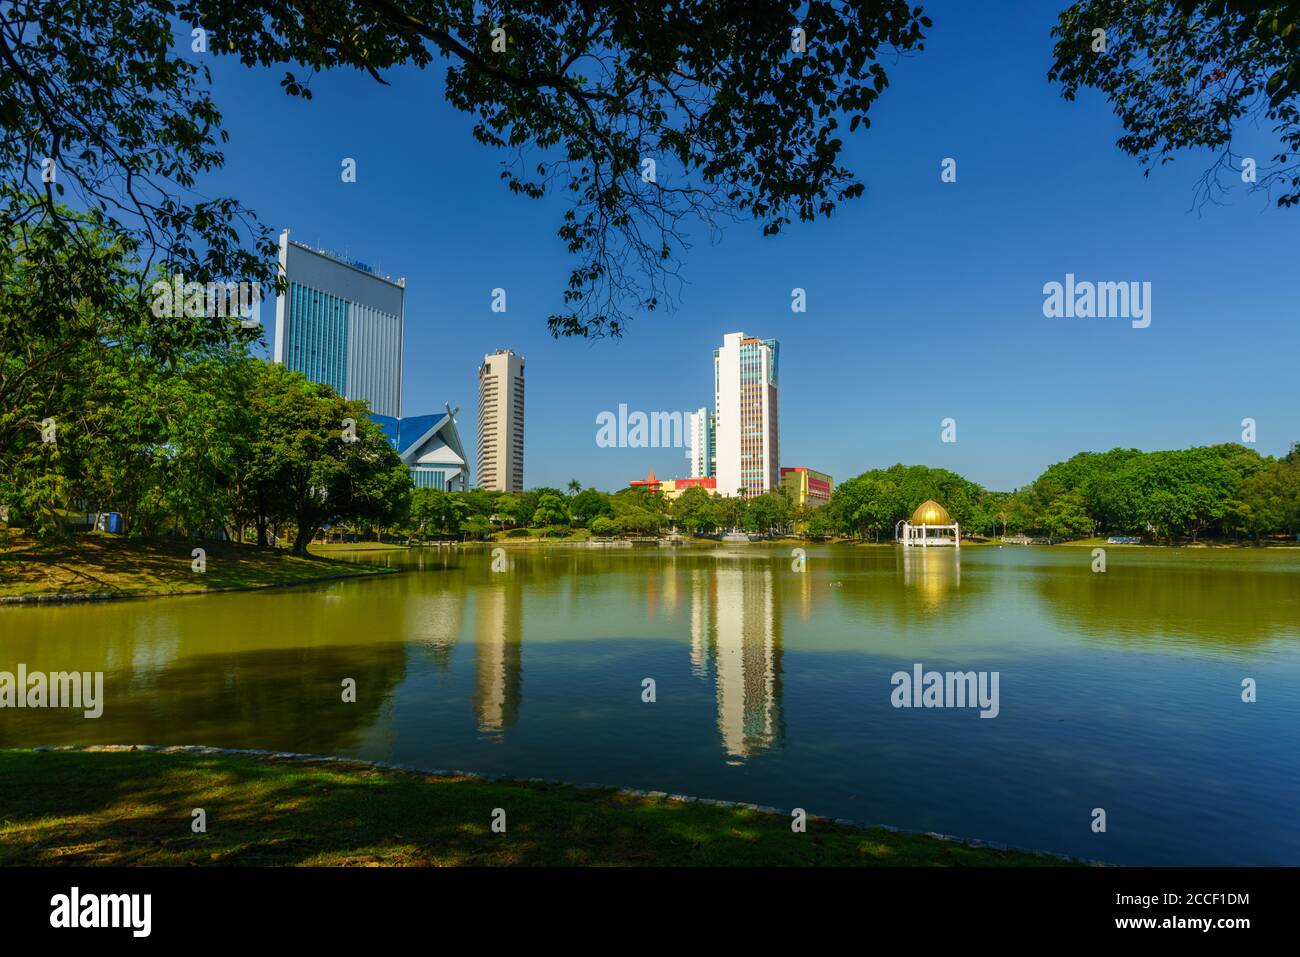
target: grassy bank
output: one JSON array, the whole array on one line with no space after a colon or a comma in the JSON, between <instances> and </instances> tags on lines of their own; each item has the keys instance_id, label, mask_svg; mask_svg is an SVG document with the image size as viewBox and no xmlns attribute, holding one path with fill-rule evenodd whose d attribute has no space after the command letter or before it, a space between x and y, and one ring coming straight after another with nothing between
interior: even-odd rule
<instances>
[{"instance_id":1,"label":"grassy bank","mask_svg":"<svg viewBox=\"0 0 1300 957\"><path fill-rule=\"evenodd\" d=\"M1108 543L1108 535L1088 538L1059 541L1055 545L1088 547L1133 548L1168 547L1214 549L1218 548L1233 549L1255 549L1263 547L1274 548L1283 548L1300 546L1300 542L1288 538L1272 537L1257 541L1242 539L1203 539L1193 542L1189 539L1180 539L1175 541L1153 540L1132 544L1116 544Z\"/></svg>"},{"instance_id":2,"label":"grassy bank","mask_svg":"<svg viewBox=\"0 0 1300 957\"><path fill-rule=\"evenodd\" d=\"M372 541L370 542L346 542L314 543L310 545L309 550L313 555L329 556L336 553L386 551L406 551L412 546L405 544L398 544Z\"/></svg>"},{"instance_id":3,"label":"grassy bank","mask_svg":"<svg viewBox=\"0 0 1300 957\"><path fill-rule=\"evenodd\" d=\"M383 770L356 762L317 762L238 755L148 752L0 752L0 865L850 865L999 866L1063 864L1058 858L970 846L921 835L858 829L810 819L807 834L792 833L789 818L748 809L634 796L613 791ZM207 834L193 834L190 815L196 807L207 812ZM495 808L506 811L506 834L493 833L490 824Z\"/></svg>"},{"instance_id":4,"label":"grassy bank","mask_svg":"<svg viewBox=\"0 0 1300 957\"><path fill-rule=\"evenodd\" d=\"M317 557L298 558L276 549L259 550L252 546L217 542L202 542L206 555L206 572L192 571L194 542L177 541L137 541L102 533L80 534L66 543L46 544L10 533L0 540L0 598L66 595L110 595L124 598L197 593L233 589L290 585L332 578L386 573L384 568Z\"/></svg>"},{"instance_id":5,"label":"grassy bank","mask_svg":"<svg viewBox=\"0 0 1300 957\"><path fill-rule=\"evenodd\" d=\"M574 529L563 535L547 534L547 529L535 528L494 531L490 536L491 544L521 545L570 544L576 542L586 542L592 538L591 532L584 528Z\"/></svg>"}]
</instances>

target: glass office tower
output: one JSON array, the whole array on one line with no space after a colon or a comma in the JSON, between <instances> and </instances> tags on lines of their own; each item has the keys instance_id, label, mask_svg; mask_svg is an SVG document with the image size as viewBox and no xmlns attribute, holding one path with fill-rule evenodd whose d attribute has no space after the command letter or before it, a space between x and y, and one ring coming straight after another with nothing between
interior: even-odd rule
<instances>
[{"instance_id":1,"label":"glass office tower","mask_svg":"<svg viewBox=\"0 0 1300 957\"><path fill-rule=\"evenodd\" d=\"M314 381L330 385L345 398L367 400L373 414L401 418L405 280L385 278L366 265L289 240L289 230L280 233L279 267L287 282L287 292L277 297L274 360L301 372Z\"/></svg>"}]
</instances>

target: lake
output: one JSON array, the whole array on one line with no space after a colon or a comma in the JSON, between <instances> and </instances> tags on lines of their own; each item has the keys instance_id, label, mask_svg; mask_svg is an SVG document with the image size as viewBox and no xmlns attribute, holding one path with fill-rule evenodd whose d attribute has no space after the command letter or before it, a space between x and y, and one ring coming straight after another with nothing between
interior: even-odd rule
<instances>
[{"instance_id":1,"label":"lake","mask_svg":"<svg viewBox=\"0 0 1300 957\"><path fill-rule=\"evenodd\" d=\"M804 572L793 571L790 547L737 546L628 549L506 549L507 568L498 572L486 547L350 553L351 559L401 567L405 574L280 590L78 605L0 607L0 670L104 671L105 711L94 721L68 710L0 710L0 747L112 743L201 744L334 754L425 767L610 784L763 804L1129 864L1300 864L1300 549L1107 549L1107 571L1094 574L1089 548L986 546L955 550L812 545ZM935 671L998 673L998 715L983 719L974 707L895 708L893 674ZM357 701L342 702L341 683L355 678ZM1106 811L1106 833L1092 832L1094 808ZM1246 677L1257 683L1257 702L1241 700ZM642 701L646 678L654 680L654 702Z\"/></svg>"}]
</instances>

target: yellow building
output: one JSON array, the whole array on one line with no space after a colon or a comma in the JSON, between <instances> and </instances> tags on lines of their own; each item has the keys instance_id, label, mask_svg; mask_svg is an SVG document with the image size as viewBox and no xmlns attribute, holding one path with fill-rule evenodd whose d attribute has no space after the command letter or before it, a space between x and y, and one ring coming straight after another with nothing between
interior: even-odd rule
<instances>
[{"instance_id":1,"label":"yellow building","mask_svg":"<svg viewBox=\"0 0 1300 957\"><path fill-rule=\"evenodd\" d=\"M830 475L802 467L784 467L780 469L781 479L781 486L789 492L793 504L797 507L805 505L814 508L827 504L833 491L833 480Z\"/></svg>"}]
</instances>

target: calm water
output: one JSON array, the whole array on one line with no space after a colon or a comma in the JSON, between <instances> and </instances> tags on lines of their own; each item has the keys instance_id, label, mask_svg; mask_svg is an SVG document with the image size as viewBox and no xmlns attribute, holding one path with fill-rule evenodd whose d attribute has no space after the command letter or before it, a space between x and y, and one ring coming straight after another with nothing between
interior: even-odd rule
<instances>
[{"instance_id":1,"label":"calm water","mask_svg":"<svg viewBox=\"0 0 1300 957\"><path fill-rule=\"evenodd\" d=\"M195 743L337 754L423 766L599 782L769 804L1132 864L1300 864L1300 551L1109 549L1107 573L1093 575L1085 548L968 548L961 551L810 547L806 574L792 573L789 549L751 548L512 551L510 570L493 574L487 550L355 553L355 559L405 567L406 575L277 591L91 605L0 608L0 670L103 670L107 702L98 721L65 711L0 710L0 747L85 743ZM971 709L894 709L890 676L919 662L927 669L1000 672L1000 715L989 721ZM358 703L341 703L340 681L356 678ZM1242 678L1258 681L1258 703L1241 702ZM1095 806L1108 812L1107 834L1089 829ZM657 703L640 700L645 677L657 681Z\"/></svg>"}]
</instances>

